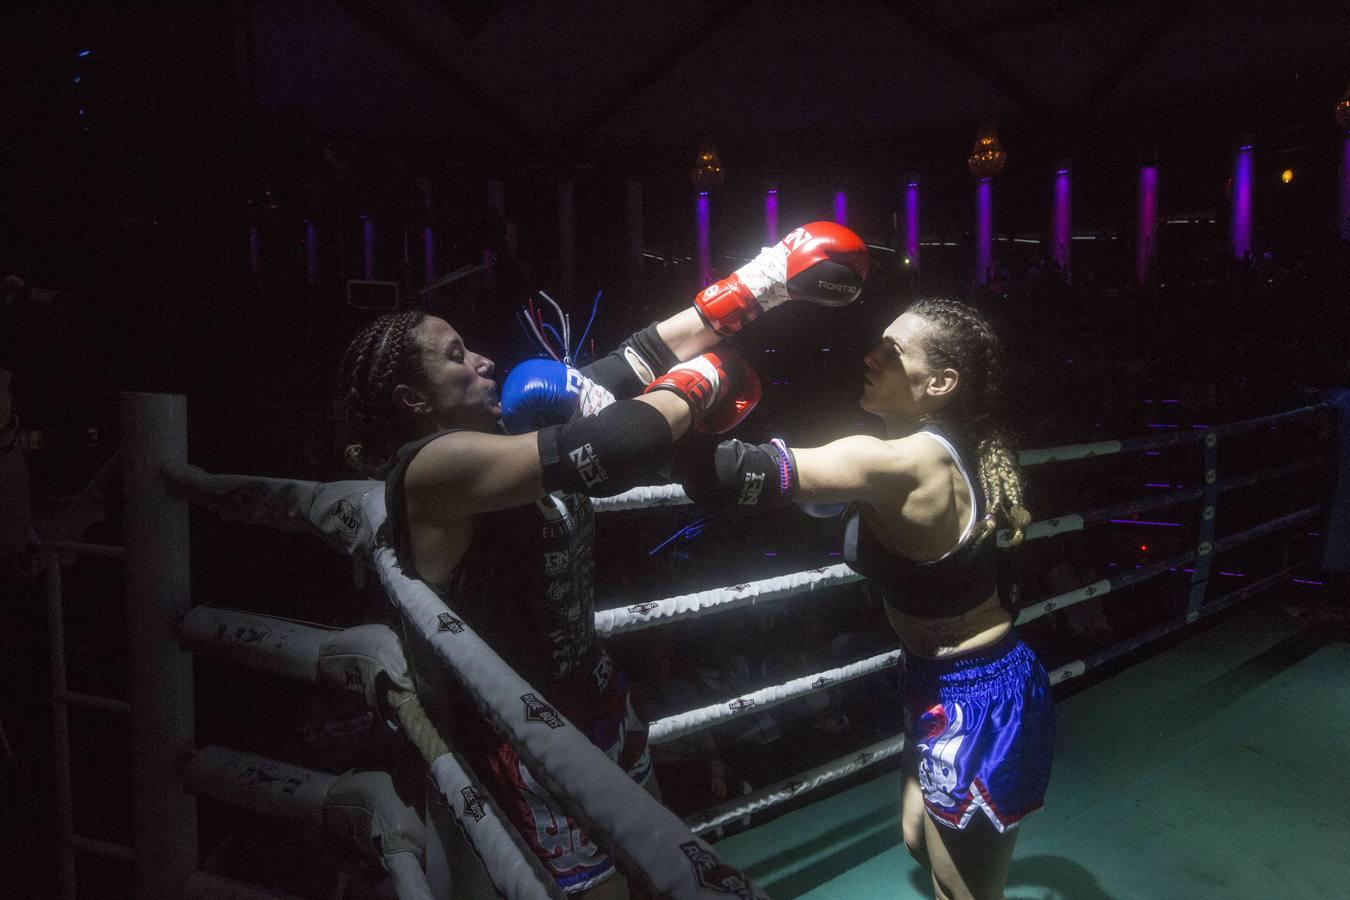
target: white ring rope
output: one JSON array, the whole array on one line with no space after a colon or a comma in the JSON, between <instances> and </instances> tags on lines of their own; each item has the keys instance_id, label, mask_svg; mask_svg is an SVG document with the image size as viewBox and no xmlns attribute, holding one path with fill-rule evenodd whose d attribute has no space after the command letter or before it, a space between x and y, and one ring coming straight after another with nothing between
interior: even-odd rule
<instances>
[{"instance_id":1,"label":"white ring rope","mask_svg":"<svg viewBox=\"0 0 1350 900\"><path fill-rule=\"evenodd\" d=\"M691 830L697 833L704 833L725 824L773 807L824 785L845 777L902 752L905 745L905 736L900 734L875 743L849 754L747 794L703 810L685 819Z\"/></svg>"},{"instance_id":2,"label":"white ring rope","mask_svg":"<svg viewBox=\"0 0 1350 900\"><path fill-rule=\"evenodd\" d=\"M778 685L774 685L711 705L666 717L650 724L649 741L653 744L660 744L715 725L752 710L759 712L799 697L825 690L834 685L894 666L899 662L902 653L897 649L840 667L800 677Z\"/></svg>"},{"instance_id":3,"label":"white ring rope","mask_svg":"<svg viewBox=\"0 0 1350 900\"><path fill-rule=\"evenodd\" d=\"M451 752L438 757L429 766L437 789L476 855L483 861L493 885L511 900L541 900L545 898L557 900L563 896L555 881L545 871L501 811L497 803L470 772L457 754Z\"/></svg>"},{"instance_id":4,"label":"white ring rope","mask_svg":"<svg viewBox=\"0 0 1350 900\"><path fill-rule=\"evenodd\" d=\"M342 633L337 629L301 624L271 616L203 605L194 607L178 625L176 635L181 645L194 652L224 657L247 668L312 684L319 683L326 640ZM434 783L495 887L512 900L557 900L562 893L507 821L494 801L455 752L447 752L443 750L428 762ZM218 768L224 749L201 751L194 759L200 773L203 765ZM398 718L411 741L417 724L409 719L408 703L397 705ZM395 682L408 667L402 659L393 674ZM343 683L360 685L366 677L360 674L354 679L346 678ZM387 664L380 670L389 675Z\"/></svg>"},{"instance_id":5,"label":"white ring rope","mask_svg":"<svg viewBox=\"0 0 1350 900\"><path fill-rule=\"evenodd\" d=\"M597 762L604 755L551 709L543 710L561 723L550 741L534 740L517 698L536 694L423 584L405 579L387 548L376 547L374 538L384 519L382 482L366 481L323 483L211 475L189 466L178 475L190 493L228 519L249 521L291 531L307 531L348 553L373 561L387 592L410 622L417 623L441 657L551 790L615 848L617 855L648 874L655 884L688 882L689 873L678 864L693 865L696 875L719 863L705 844L681 843L679 855L668 852L683 835L666 820L656 841L649 822L632 822L625 814L634 808L665 809L637 798L648 796L629 779ZM597 633L617 634L777 600L863 579L842 563L831 566L595 612ZM759 711L896 664L899 650L652 722L649 740L656 745L715 725L753 709ZM873 760L874 747L698 814L690 826L702 832L844 776ZM618 511L689 504L680 485L643 486L615 497L592 500L596 511ZM1143 445L1141 438L1025 451L1018 458L1023 466L1120 453ZM1019 625L1056 610L1112 591L1113 581L1105 579L1024 607L1016 618ZM1075 513L1030 524L1027 539L1049 537L1084 529L1084 515ZM1080 674L1092 665L1081 660L1055 670L1055 682ZM458 624L451 639L431 627L443 614ZM886 741L886 757L900 751L903 735ZM612 803L616 787L624 802ZM625 843L612 840L622 833ZM473 648L466 656L462 644Z\"/></svg>"},{"instance_id":6,"label":"white ring rope","mask_svg":"<svg viewBox=\"0 0 1350 900\"><path fill-rule=\"evenodd\" d=\"M625 872L645 874L656 894L680 898L710 898L730 892L746 898L767 896L742 875L723 863L709 845L694 836L682 822L610 761L606 754L548 704L424 583L407 578L399 568L389 547L376 548L374 566L389 598L397 605L406 623L417 630L501 734L507 736L533 774L611 850ZM374 491L364 497L369 519L383 518L383 494Z\"/></svg>"},{"instance_id":7,"label":"white ring rope","mask_svg":"<svg viewBox=\"0 0 1350 900\"><path fill-rule=\"evenodd\" d=\"M595 611L596 631L605 635L623 633L697 617L710 610L723 611L775 601L800 594L860 581L862 577L842 563L830 566L676 596L659 600Z\"/></svg>"}]
</instances>

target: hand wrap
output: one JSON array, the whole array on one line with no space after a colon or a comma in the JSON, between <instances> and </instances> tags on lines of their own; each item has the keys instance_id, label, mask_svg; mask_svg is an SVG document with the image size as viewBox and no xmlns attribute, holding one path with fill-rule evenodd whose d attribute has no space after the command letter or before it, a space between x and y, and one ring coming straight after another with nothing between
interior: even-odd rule
<instances>
[{"instance_id":1,"label":"hand wrap","mask_svg":"<svg viewBox=\"0 0 1350 900\"><path fill-rule=\"evenodd\" d=\"M737 440L724 441L713 447L686 439L681 445L674 474L692 500L701 505L713 507L732 507L746 511L780 505L790 500L796 494L799 482L795 458L784 442L777 439L765 444L750 444Z\"/></svg>"}]
</instances>

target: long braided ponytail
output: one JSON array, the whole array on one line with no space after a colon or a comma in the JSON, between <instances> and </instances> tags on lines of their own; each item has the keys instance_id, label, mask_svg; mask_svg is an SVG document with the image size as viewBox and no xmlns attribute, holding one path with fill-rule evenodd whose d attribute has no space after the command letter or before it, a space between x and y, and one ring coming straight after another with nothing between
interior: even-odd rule
<instances>
[{"instance_id":1,"label":"long braided ponytail","mask_svg":"<svg viewBox=\"0 0 1350 900\"><path fill-rule=\"evenodd\" d=\"M1010 529L1009 545L1016 545L1022 541L1032 517L1024 506L1023 478L1014 453L1009 447L995 415L1000 405L1002 362L1001 344L987 321L972 307L953 299L919 299L905 310L930 322L923 341L924 350L931 365L938 369L950 367L958 371L960 379L954 400L941 412L954 414L955 424L967 434L976 446L978 473L987 512L979 527L981 540L995 532L1000 518Z\"/></svg>"},{"instance_id":2,"label":"long braided ponytail","mask_svg":"<svg viewBox=\"0 0 1350 900\"><path fill-rule=\"evenodd\" d=\"M422 310L386 314L376 319L349 343L341 364L341 412L349 433L355 440L345 448L344 458L349 466L364 473L373 474L392 456L404 440L403 429L394 397L394 389L400 383L418 385L423 378L419 364L420 348L410 332L427 316Z\"/></svg>"}]
</instances>

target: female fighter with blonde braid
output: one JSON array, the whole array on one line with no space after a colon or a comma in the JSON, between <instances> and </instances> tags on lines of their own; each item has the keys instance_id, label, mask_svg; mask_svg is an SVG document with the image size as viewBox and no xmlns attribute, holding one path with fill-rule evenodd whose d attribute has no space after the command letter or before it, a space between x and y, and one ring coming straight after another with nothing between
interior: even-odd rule
<instances>
[{"instance_id":1,"label":"female fighter with blonde braid","mask_svg":"<svg viewBox=\"0 0 1350 900\"><path fill-rule=\"evenodd\" d=\"M907 740L902 809L903 838L909 851L930 869L938 898L1002 898L1019 820L1041 805L1048 782L1053 748L1053 710L1048 677L1032 651L1017 638L998 590L995 530L1001 522L1009 528L1011 543L1020 542L1030 517L1022 503L1022 483L1016 460L996 430L1000 344L988 323L973 308L954 301L932 299L915 302L883 332L880 344L866 355L862 408L884 420L887 437L852 436L812 449L789 449L781 440L757 446L733 440L721 442L713 453L683 454L675 472L698 503L766 508L792 500L807 505L846 504L844 560L884 599L886 611L906 650L900 676Z\"/></svg>"}]
</instances>

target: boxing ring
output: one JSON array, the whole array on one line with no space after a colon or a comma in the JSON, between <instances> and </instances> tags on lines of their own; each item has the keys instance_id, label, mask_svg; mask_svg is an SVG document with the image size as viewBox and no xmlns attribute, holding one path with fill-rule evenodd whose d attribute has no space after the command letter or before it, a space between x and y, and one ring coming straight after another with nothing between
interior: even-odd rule
<instances>
[{"instance_id":1,"label":"boxing ring","mask_svg":"<svg viewBox=\"0 0 1350 900\"><path fill-rule=\"evenodd\" d=\"M406 578L376 537L385 517L382 482L361 480L326 483L207 473L186 464L186 400L162 395L123 395L123 487L126 498L126 549L75 544L53 545L48 585L57 740L56 762L64 896L75 897L73 852L77 850L135 861L139 896L280 897L286 895L198 870L195 796L322 827L354 843L388 870L402 899L462 896L555 897L561 894L454 749L454 735L439 735L417 699L399 637L383 624L336 630L250 612L191 605L186 498L228 521L311 535L373 572L407 628L419 634L550 791L613 855L624 872L662 897L767 896L698 835L777 807L894 758L904 747L901 734L852 750L839 758L680 819L654 800L550 706L425 585ZM1277 484L1329 465L1322 456L1230 474L1219 470L1219 446L1248 433L1290 427L1334 409L1325 403L1201 430L1024 451L1018 457L1024 467L1189 447L1200 448L1200 485L1060 515L1028 526L1026 542L1050 540L1158 509L1198 503L1195 543L1180 553L1047 597L1015 604L1018 625L1177 571L1190 574L1184 611L1107 648L1054 668L1052 683L1068 681L1282 582L1318 558L1305 555L1220 596L1211 596L1216 555L1262 538L1306 531L1327 512L1327 504L1306 505L1234 533L1216 534L1217 509L1225 493L1261 483ZM194 745L192 655L210 655L266 676L330 687L360 700L378 715L394 717L427 766L432 784L422 817L394 793L385 772L332 774L224 747ZM133 676L130 703L68 693L61 653L62 589L56 553L125 556ZM66 706L77 704L130 714L133 726L136 847L126 848L78 837L72 826ZM799 597L861 580L840 564L596 611L596 632L613 636ZM888 670L901 659L898 644L885 652L652 721L649 741L655 746ZM689 503L678 487L663 485L595 501L595 509L607 513ZM490 884L462 868L476 855ZM172 470L178 498L169 496L161 471Z\"/></svg>"}]
</instances>

